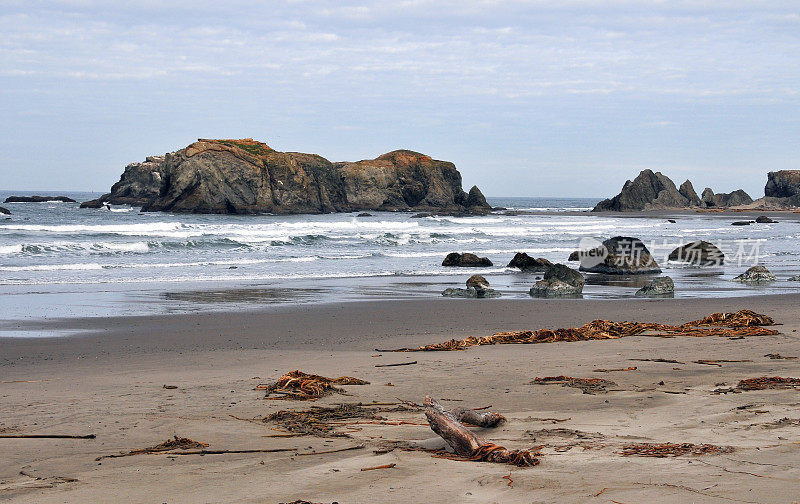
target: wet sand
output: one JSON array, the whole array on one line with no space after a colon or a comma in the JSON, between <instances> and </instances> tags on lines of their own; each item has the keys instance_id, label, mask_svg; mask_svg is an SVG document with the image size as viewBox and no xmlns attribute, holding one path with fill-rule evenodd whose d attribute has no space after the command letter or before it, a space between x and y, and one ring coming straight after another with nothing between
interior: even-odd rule
<instances>
[{"instance_id":1,"label":"wet sand","mask_svg":"<svg viewBox=\"0 0 800 504\"><path fill-rule=\"evenodd\" d=\"M295 501L355 503L400 502L682 502L794 502L800 500L800 425L781 418L800 419L800 390L771 390L714 395L714 389L735 386L739 379L768 375L800 377L800 360L770 359L764 355L800 356L800 295L700 300L460 300L434 299L272 307L261 311L54 321L24 324L26 328L71 330L77 334L66 338L0 338L0 434L97 434L97 439L0 439L0 500L15 502L232 502L255 503ZM277 432L274 425L240 419L261 418L280 409L301 409L347 402L421 401L425 394L440 398L446 406L490 406L510 419L507 424L479 432L485 438L513 449L543 446L541 465L531 468L438 459L427 453L400 450L374 455L388 440L417 441L435 438L421 412L383 413L388 418L413 424L349 426L350 438L264 437ZM411 346L500 331L576 326L597 318L680 323L718 312L748 308L781 321L780 335L739 339L641 336L602 341L481 347L459 352L377 353L374 348ZM331 376L350 375L371 381L370 385L345 387L350 396L334 395L313 403L263 400L264 392L253 388L294 369ZM209 443L209 450L292 448L278 453L169 456L157 453L95 461L95 457L156 445L175 435ZM733 453L669 458L625 457L618 452L625 443L640 442L710 443L734 448ZM609 392L593 395L560 385L530 386L534 376L562 375L613 380ZM700 359L748 360L715 366L693 363ZM319 455L299 454L361 445L365 448ZM637 370L601 373L594 369L633 367ZM366 471L360 469L392 463L395 468ZM411 361L418 364L396 367L374 366ZM630 360L650 358L680 361L671 363Z\"/></svg>"}]
</instances>

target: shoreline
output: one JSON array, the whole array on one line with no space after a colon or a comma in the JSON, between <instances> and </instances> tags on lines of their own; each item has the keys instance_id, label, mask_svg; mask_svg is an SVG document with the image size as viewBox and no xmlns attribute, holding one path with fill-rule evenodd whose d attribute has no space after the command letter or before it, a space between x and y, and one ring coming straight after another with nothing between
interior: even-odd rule
<instances>
[{"instance_id":1,"label":"shoreline","mask_svg":"<svg viewBox=\"0 0 800 504\"><path fill-rule=\"evenodd\" d=\"M702 299L692 298L664 299L510 299L471 300L442 298L411 300L393 300L271 305L258 310L78 318L13 322L19 330L64 331L71 333L63 336L25 337L0 337L0 346L3 350L0 366L11 367L44 362L58 363L78 358L118 358L135 354L252 349L304 350L308 349L369 351L377 347L419 345L444 339L488 335L502 331L546 328L553 329L576 326L601 318L617 321L630 320L670 323L699 319L713 312L729 312L745 309L767 314L771 311L788 312L800 304L799 293ZM675 320L678 312L687 320Z\"/></svg>"}]
</instances>

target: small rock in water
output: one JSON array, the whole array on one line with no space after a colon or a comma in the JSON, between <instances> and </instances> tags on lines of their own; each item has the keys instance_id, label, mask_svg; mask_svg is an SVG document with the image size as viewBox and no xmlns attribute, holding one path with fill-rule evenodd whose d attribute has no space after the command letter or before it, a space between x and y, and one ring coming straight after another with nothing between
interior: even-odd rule
<instances>
[{"instance_id":1,"label":"small rock in water","mask_svg":"<svg viewBox=\"0 0 800 504\"><path fill-rule=\"evenodd\" d=\"M668 256L668 260L686 263L696 266L721 266L724 262L724 253L717 247L711 243L706 241L694 241L674 249Z\"/></svg>"},{"instance_id":2,"label":"small rock in water","mask_svg":"<svg viewBox=\"0 0 800 504\"><path fill-rule=\"evenodd\" d=\"M800 281L800 275L794 275L789 278L788 281Z\"/></svg>"},{"instance_id":3,"label":"small rock in water","mask_svg":"<svg viewBox=\"0 0 800 504\"><path fill-rule=\"evenodd\" d=\"M665 276L663 277L659 277L654 279L635 293L636 297L674 297L674 283L671 277Z\"/></svg>"},{"instance_id":4,"label":"small rock in water","mask_svg":"<svg viewBox=\"0 0 800 504\"><path fill-rule=\"evenodd\" d=\"M579 272L562 264L555 264L545 272L542 280L537 281L530 289L529 294L534 297L555 297L576 296L580 295L585 284L585 280Z\"/></svg>"},{"instance_id":5,"label":"small rock in water","mask_svg":"<svg viewBox=\"0 0 800 504\"><path fill-rule=\"evenodd\" d=\"M672 223L676 223L676 220L672 219L668 219L667 222Z\"/></svg>"},{"instance_id":6,"label":"small rock in water","mask_svg":"<svg viewBox=\"0 0 800 504\"><path fill-rule=\"evenodd\" d=\"M776 276L765 267L760 265L758 266L754 266L750 268L744 273L734 278L733 281L745 283L762 283L771 282L776 280Z\"/></svg>"},{"instance_id":7,"label":"small rock in water","mask_svg":"<svg viewBox=\"0 0 800 504\"><path fill-rule=\"evenodd\" d=\"M745 226L750 225L755 221L736 221L731 224L731 225L736 226Z\"/></svg>"},{"instance_id":8,"label":"small rock in water","mask_svg":"<svg viewBox=\"0 0 800 504\"><path fill-rule=\"evenodd\" d=\"M362 212L357 215L357 217L363 218L364 217L372 217L373 215L367 212Z\"/></svg>"},{"instance_id":9,"label":"small rock in water","mask_svg":"<svg viewBox=\"0 0 800 504\"><path fill-rule=\"evenodd\" d=\"M537 258L535 259L531 257L526 253L522 252L523 253L516 253L513 259L509 263L506 267L513 268L518 268L524 271L538 271L543 272L553 266L553 263L544 258Z\"/></svg>"},{"instance_id":10,"label":"small rock in water","mask_svg":"<svg viewBox=\"0 0 800 504\"><path fill-rule=\"evenodd\" d=\"M448 254L442 263L442 266L473 267L488 267L493 266L492 261L485 257L481 258L472 253L464 253L462 254L454 252L449 254Z\"/></svg>"},{"instance_id":11,"label":"small rock in water","mask_svg":"<svg viewBox=\"0 0 800 504\"><path fill-rule=\"evenodd\" d=\"M477 274L470 277L466 282L466 287L472 287L476 289L485 289L489 288L489 282L482 276Z\"/></svg>"},{"instance_id":12,"label":"small rock in water","mask_svg":"<svg viewBox=\"0 0 800 504\"><path fill-rule=\"evenodd\" d=\"M0 207L0 214L6 215L10 215L11 213L9 210L3 207Z\"/></svg>"},{"instance_id":13,"label":"small rock in water","mask_svg":"<svg viewBox=\"0 0 800 504\"><path fill-rule=\"evenodd\" d=\"M762 216L757 217L755 221L757 223L777 223L778 221L772 219L766 216L762 215Z\"/></svg>"}]
</instances>

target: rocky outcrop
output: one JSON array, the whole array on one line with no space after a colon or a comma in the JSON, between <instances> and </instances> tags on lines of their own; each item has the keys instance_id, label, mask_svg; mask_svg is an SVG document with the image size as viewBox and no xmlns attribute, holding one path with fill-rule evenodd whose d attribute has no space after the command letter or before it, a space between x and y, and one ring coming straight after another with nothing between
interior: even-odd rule
<instances>
[{"instance_id":1,"label":"rocky outcrop","mask_svg":"<svg viewBox=\"0 0 800 504\"><path fill-rule=\"evenodd\" d=\"M493 262L486 257L481 258L472 253L458 253L454 252L448 254L442 263L442 266L451 267L488 267L493 266Z\"/></svg>"},{"instance_id":2,"label":"rocky outcrop","mask_svg":"<svg viewBox=\"0 0 800 504\"><path fill-rule=\"evenodd\" d=\"M695 266L720 266L724 264L724 253L712 243L700 240L688 243L674 249L668 256L668 260L685 263Z\"/></svg>"},{"instance_id":3,"label":"rocky outcrop","mask_svg":"<svg viewBox=\"0 0 800 504\"><path fill-rule=\"evenodd\" d=\"M636 291L635 296L640 297L656 298L673 297L674 295L674 283L671 277L666 276L664 277L659 277L654 279L646 285Z\"/></svg>"},{"instance_id":4,"label":"rocky outcrop","mask_svg":"<svg viewBox=\"0 0 800 504\"><path fill-rule=\"evenodd\" d=\"M508 263L507 267L512 268L518 268L523 271L534 272L543 272L553 266L553 263L546 259L542 258L535 259L524 253L516 253L512 260Z\"/></svg>"},{"instance_id":5,"label":"rocky outcrop","mask_svg":"<svg viewBox=\"0 0 800 504\"><path fill-rule=\"evenodd\" d=\"M594 212L607 211L641 211L671 209L680 209L698 207L728 207L745 205L752 203L752 199L742 190L738 190L731 193L714 194L712 190L707 188L703 193L703 197L698 197L691 182L687 180L677 189L671 179L660 173L645 169L633 180L626 181L620 193L615 197L601 201L593 210Z\"/></svg>"},{"instance_id":6,"label":"rocky outcrop","mask_svg":"<svg viewBox=\"0 0 800 504\"><path fill-rule=\"evenodd\" d=\"M774 220L769 217L762 215L758 217L755 220L756 223L778 223L778 221Z\"/></svg>"},{"instance_id":7,"label":"rocky outcrop","mask_svg":"<svg viewBox=\"0 0 800 504\"><path fill-rule=\"evenodd\" d=\"M105 203L116 205L144 206L159 195L162 185L166 156L150 156L142 163L132 163L126 166L120 180L111 187L110 193L104 195L99 198L81 203L80 208L100 208Z\"/></svg>"},{"instance_id":8,"label":"rocky outcrop","mask_svg":"<svg viewBox=\"0 0 800 504\"><path fill-rule=\"evenodd\" d=\"M706 208L721 208L741 206L753 203L752 198L744 191L740 189L729 193L720 193L716 194L709 188L705 188L701 197L702 205Z\"/></svg>"},{"instance_id":9,"label":"rocky outcrop","mask_svg":"<svg viewBox=\"0 0 800 504\"><path fill-rule=\"evenodd\" d=\"M5 215L11 215L11 212L7 209L3 207L0 207L0 214Z\"/></svg>"},{"instance_id":10,"label":"rocky outcrop","mask_svg":"<svg viewBox=\"0 0 800 504\"><path fill-rule=\"evenodd\" d=\"M455 288L447 288L442 292L442 296L449 297L472 298L488 298L499 297L500 293L490 288L489 283L482 275L474 275L466 281L467 289Z\"/></svg>"},{"instance_id":11,"label":"rocky outcrop","mask_svg":"<svg viewBox=\"0 0 800 504\"><path fill-rule=\"evenodd\" d=\"M765 186L765 196L777 198L794 198L800 195L800 170L783 170L768 173L768 180Z\"/></svg>"},{"instance_id":12,"label":"rocky outcrop","mask_svg":"<svg viewBox=\"0 0 800 504\"><path fill-rule=\"evenodd\" d=\"M534 297L555 297L576 296L580 295L585 284L585 280L579 272L562 264L555 264L545 272L543 279L536 282L530 289L529 294Z\"/></svg>"},{"instance_id":13,"label":"rocky outcrop","mask_svg":"<svg viewBox=\"0 0 800 504\"><path fill-rule=\"evenodd\" d=\"M36 195L32 196L10 196L5 199L4 203L31 203L54 202L76 203L76 200L65 196L45 196Z\"/></svg>"},{"instance_id":14,"label":"rocky outcrop","mask_svg":"<svg viewBox=\"0 0 800 504\"><path fill-rule=\"evenodd\" d=\"M688 179L679 187L679 193L688 201L688 206L692 207L697 206L701 206L702 203L700 198L695 191L692 183Z\"/></svg>"},{"instance_id":15,"label":"rocky outcrop","mask_svg":"<svg viewBox=\"0 0 800 504\"><path fill-rule=\"evenodd\" d=\"M772 273L764 266L758 265L750 268L744 273L734 278L733 281L745 283L766 283L776 281L776 276Z\"/></svg>"},{"instance_id":16,"label":"rocky outcrop","mask_svg":"<svg viewBox=\"0 0 800 504\"><path fill-rule=\"evenodd\" d=\"M401 211L421 210L462 214L484 213L492 209L476 186L468 194L462 190L461 175L452 163L433 159L428 156L408 150L393 151L372 160L333 163L318 155L292 152L278 152L263 143L250 139L234 140L215 140L201 139L183 149L163 156L152 156L144 162L129 165L110 193L81 205L85 207L100 207L103 202L141 206L143 211L159 211L205 213L268 213L283 214L364 211L368 210Z\"/></svg>"},{"instance_id":17,"label":"rocky outcrop","mask_svg":"<svg viewBox=\"0 0 800 504\"><path fill-rule=\"evenodd\" d=\"M581 262L580 271L597 273L621 275L661 273L661 270L648 249L642 241L637 238L618 236L606 240L595 250L580 253Z\"/></svg>"}]
</instances>

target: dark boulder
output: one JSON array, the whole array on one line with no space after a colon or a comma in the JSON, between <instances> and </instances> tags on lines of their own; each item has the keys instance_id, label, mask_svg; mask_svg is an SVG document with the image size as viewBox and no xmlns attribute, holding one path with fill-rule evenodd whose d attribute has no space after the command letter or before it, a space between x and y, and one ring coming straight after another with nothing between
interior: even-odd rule
<instances>
[{"instance_id":1,"label":"dark boulder","mask_svg":"<svg viewBox=\"0 0 800 504\"><path fill-rule=\"evenodd\" d=\"M576 251L571 252L568 258L568 261L579 261L580 259L580 251L576 250Z\"/></svg>"},{"instance_id":2,"label":"dark boulder","mask_svg":"<svg viewBox=\"0 0 800 504\"><path fill-rule=\"evenodd\" d=\"M766 216L763 215L758 217L755 220L756 223L777 223L778 221L772 219Z\"/></svg>"},{"instance_id":3,"label":"dark boulder","mask_svg":"<svg viewBox=\"0 0 800 504\"><path fill-rule=\"evenodd\" d=\"M764 266L758 265L750 268L743 273L734 278L733 281L745 283L766 283L776 281L776 276L772 273Z\"/></svg>"},{"instance_id":4,"label":"dark boulder","mask_svg":"<svg viewBox=\"0 0 800 504\"><path fill-rule=\"evenodd\" d=\"M585 280L579 272L562 264L555 264L545 272L543 279L536 282L531 288L529 292L532 297L554 297L575 296L580 295L585 284Z\"/></svg>"},{"instance_id":5,"label":"dark boulder","mask_svg":"<svg viewBox=\"0 0 800 504\"><path fill-rule=\"evenodd\" d=\"M673 261L686 263L697 266L719 266L724 264L724 253L712 243L705 241L694 241L676 248L668 255L668 260Z\"/></svg>"},{"instance_id":6,"label":"dark boulder","mask_svg":"<svg viewBox=\"0 0 800 504\"><path fill-rule=\"evenodd\" d=\"M487 202L484 196L480 190L477 186L473 186L470 190L464 203L464 206L470 209L477 208L486 209L490 209L490 206Z\"/></svg>"},{"instance_id":7,"label":"dark boulder","mask_svg":"<svg viewBox=\"0 0 800 504\"><path fill-rule=\"evenodd\" d=\"M535 259L524 253L516 253L512 260L508 263L507 267L512 268L518 268L524 271L543 272L553 266L553 263L546 259L542 258Z\"/></svg>"},{"instance_id":8,"label":"dark boulder","mask_svg":"<svg viewBox=\"0 0 800 504\"><path fill-rule=\"evenodd\" d=\"M46 196L35 195L31 196L10 196L5 199L4 203L31 203L54 202L76 203L76 200L65 196Z\"/></svg>"},{"instance_id":9,"label":"dark boulder","mask_svg":"<svg viewBox=\"0 0 800 504\"><path fill-rule=\"evenodd\" d=\"M674 297L674 285L673 281L670 277L666 276L664 277L659 277L654 279L646 285L638 290L635 294L636 297L648 297L652 298L667 297Z\"/></svg>"},{"instance_id":10,"label":"dark boulder","mask_svg":"<svg viewBox=\"0 0 800 504\"><path fill-rule=\"evenodd\" d=\"M736 226L746 226L750 225L756 221L736 221L731 224L731 225Z\"/></svg>"},{"instance_id":11,"label":"dark boulder","mask_svg":"<svg viewBox=\"0 0 800 504\"><path fill-rule=\"evenodd\" d=\"M7 209L3 207L0 207L0 214L7 215L11 215L11 212Z\"/></svg>"},{"instance_id":12,"label":"dark boulder","mask_svg":"<svg viewBox=\"0 0 800 504\"><path fill-rule=\"evenodd\" d=\"M492 261L485 257L481 258L472 253L457 253L453 252L453 253L448 254L442 263L442 266L469 267L488 267L493 266Z\"/></svg>"},{"instance_id":13,"label":"dark boulder","mask_svg":"<svg viewBox=\"0 0 800 504\"><path fill-rule=\"evenodd\" d=\"M357 217L361 218L368 217L372 217L373 215L369 213L365 212L364 212L357 214Z\"/></svg>"},{"instance_id":14,"label":"dark boulder","mask_svg":"<svg viewBox=\"0 0 800 504\"><path fill-rule=\"evenodd\" d=\"M445 289L442 293L443 296L448 297L475 298L488 298L499 297L500 293L490 288L489 283L482 275L474 275L466 281L467 289L453 288Z\"/></svg>"},{"instance_id":15,"label":"dark boulder","mask_svg":"<svg viewBox=\"0 0 800 504\"><path fill-rule=\"evenodd\" d=\"M595 273L627 275L634 274L648 274L661 273L661 270L648 249L642 241L637 238L618 236L606 240L595 250L580 254L581 260L580 270Z\"/></svg>"}]
</instances>

